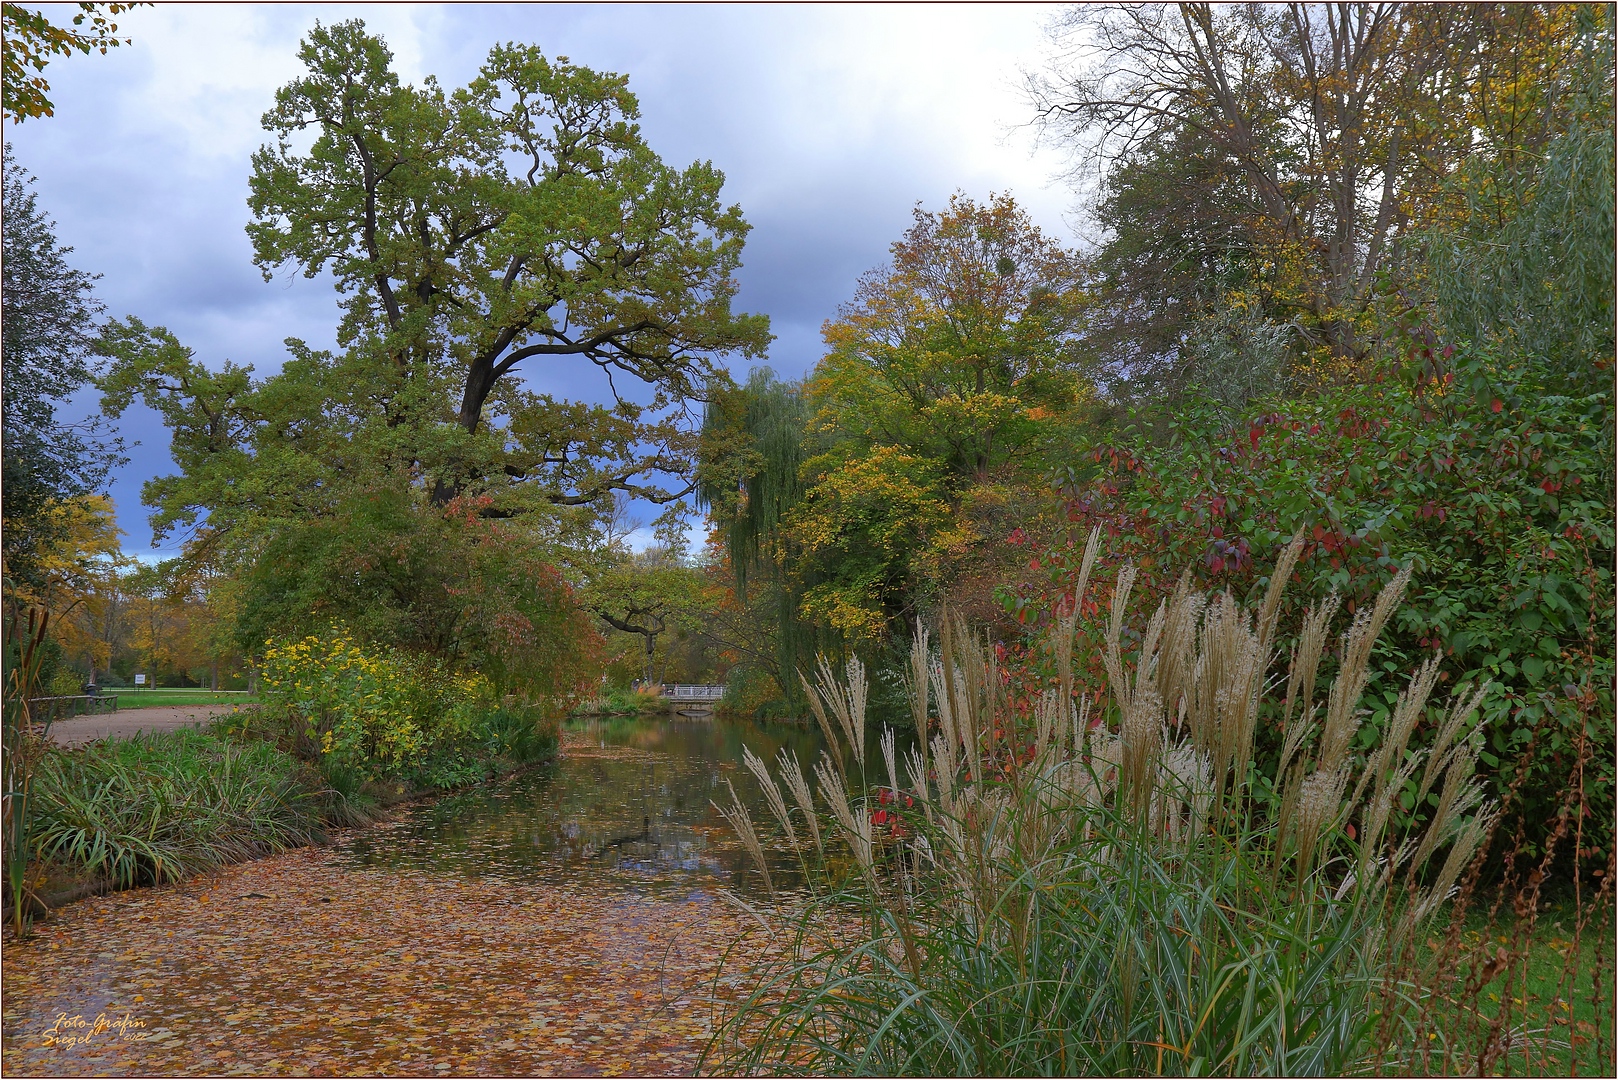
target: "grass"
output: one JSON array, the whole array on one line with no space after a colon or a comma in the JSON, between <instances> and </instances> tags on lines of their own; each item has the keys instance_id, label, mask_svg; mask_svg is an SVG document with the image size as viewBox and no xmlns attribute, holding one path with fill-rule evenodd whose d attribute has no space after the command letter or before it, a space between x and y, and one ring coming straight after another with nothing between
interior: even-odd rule
<instances>
[{"instance_id":1,"label":"grass","mask_svg":"<svg viewBox=\"0 0 1618 1080\"><path fill-rule=\"evenodd\" d=\"M265 743L236 741L211 732L179 730L94 743L79 749L54 751L41 762L34 844L41 857L92 877L104 877L118 887L171 882L214 867L311 843L321 836L322 808L318 782L292 757Z\"/></svg>"},{"instance_id":2,"label":"grass","mask_svg":"<svg viewBox=\"0 0 1618 1080\"><path fill-rule=\"evenodd\" d=\"M223 691L176 689L107 689L104 693L117 696L120 710L156 707L228 704L250 704L258 701L257 697L245 691Z\"/></svg>"},{"instance_id":3,"label":"grass","mask_svg":"<svg viewBox=\"0 0 1618 1080\"><path fill-rule=\"evenodd\" d=\"M300 761L280 724L257 709L232 715L203 730L185 729L96 742L77 749L51 748L39 763L35 786L33 845L39 860L80 878L107 879L117 888L176 881L201 871L319 841L327 827L364 823L390 795L454 788L483 780L503 769L549 758L555 753L556 737L523 708L496 708L480 717L468 741L441 748L397 784L380 786L365 775L331 776L321 760Z\"/></svg>"},{"instance_id":4,"label":"grass","mask_svg":"<svg viewBox=\"0 0 1618 1080\"><path fill-rule=\"evenodd\" d=\"M1426 943L1431 953L1440 954L1448 948L1460 961L1453 966L1464 976L1458 985L1438 988L1433 1002L1434 1026L1449 1031L1458 1044L1456 1058L1461 1070L1477 1071L1478 1052L1488 1046L1486 1031L1498 1020L1515 1030L1510 1046L1498 1047L1488 1071L1509 1075L1613 1075L1615 981L1612 940L1612 904L1585 896L1582 915L1590 921L1575 935L1582 913L1571 895L1562 895L1545 906L1531 921L1512 914L1510 904L1502 905L1503 917L1491 920L1486 908L1468 908L1456 930L1452 947L1443 940L1443 926ZM1502 948L1511 952L1513 962L1503 966L1495 963Z\"/></svg>"},{"instance_id":5,"label":"grass","mask_svg":"<svg viewBox=\"0 0 1618 1080\"><path fill-rule=\"evenodd\" d=\"M1055 612L1049 648L1057 685L1015 699L993 649L947 619L938 654L919 630L907 681L917 730L938 733L901 763L890 734L867 756L863 724L869 684L857 660L840 681L823 661L809 700L831 749L811 770L784 756L775 768L746 756L780 833L762 838L739 799L720 809L752 854L768 891L767 842L797 852L810 888L755 912L774 947L718 1030L704 1067L739 1073L935 1075L1297 1075L1438 1072L1539 1068L1577 1050L1610 1071L1611 1028L1578 1028L1599 1010L1568 1003L1563 1025L1505 1001L1552 1003L1567 940L1533 934L1514 985L1511 957L1489 944L1487 914L1445 937L1451 895L1470 901L1498 812L1476 777L1478 687L1429 711L1438 664L1419 667L1382 728L1364 727L1359 705L1373 648L1409 581L1404 572L1333 641L1334 596L1308 612L1285 673L1271 677L1280 596L1300 544L1288 548L1260 608L1249 612L1227 594L1198 596L1183 582L1123 652L1132 570L1120 571L1104 640L1092 642L1105 687L1075 685L1071 646L1098 537L1093 534L1071 607ZM1394 813L1402 797L1420 805L1431 792L1433 813L1421 818ZM1257 743L1260 715L1279 722L1275 749ZM1592 953L1584 978L1611 981L1612 966ZM1611 918L1585 927L1584 944L1611 933ZM1321 697L1315 675L1324 656L1331 676Z\"/></svg>"},{"instance_id":6,"label":"grass","mask_svg":"<svg viewBox=\"0 0 1618 1080\"><path fill-rule=\"evenodd\" d=\"M658 691L623 688L612 688L594 698L582 702L573 709L570 715L577 717L598 716L629 716L663 714L669 710L668 701Z\"/></svg>"}]
</instances>

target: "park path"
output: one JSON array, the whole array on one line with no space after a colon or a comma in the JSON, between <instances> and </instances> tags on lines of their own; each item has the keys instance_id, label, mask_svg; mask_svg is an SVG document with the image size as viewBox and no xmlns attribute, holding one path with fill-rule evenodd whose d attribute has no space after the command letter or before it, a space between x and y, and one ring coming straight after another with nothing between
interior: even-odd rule
<instances>
[{"instance_id":1,"label":"park path","mask_svg":"<svg viewBox=\"0 0 1618 1080\"><path fill-rule=\"evenodd\" d=\"M75 717L56 721L51 724L49 734L51 740L64 747L76 747L102 738L126 738L139 732L163 732L185 727L199 727L215 717L231 712L237 706L225 705L186 705L122 710L114 713Z\"/></svg>"},{"instance_id":2,"label":"park path","mask_svg":"<svg viewBox=\"0 0 1618 1080\"><path fill-rule=\"evenodd\" d=\"M306 848L162 887L96 897L70 906L38 925L31 940L5 943L2 1071L8 1075L666 1075L691 1073L712 1030L714 993L735 985L733 968L716 984L719 963L742 929L732 909L706 893L661 900L626 893L580 894L537 883L350 868L335 849Z\"/></svg>"}]
</instances>

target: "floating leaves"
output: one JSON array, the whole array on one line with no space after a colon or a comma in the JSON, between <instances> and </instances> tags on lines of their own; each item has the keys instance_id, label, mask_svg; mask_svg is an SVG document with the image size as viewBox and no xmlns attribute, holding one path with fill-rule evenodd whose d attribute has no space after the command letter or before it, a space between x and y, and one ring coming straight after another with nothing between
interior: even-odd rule
<instances>
[{"instance_id":1,"label":"floating leaves","mask_svg":"<svg viewBox=\"0 0 1618 1080\"><path fill-rule=\"evenodd\" d=\"M36 939L6 949L3 1058L7 1074L178 1073L353 1075L390 1074L661 1074L690 1072L711 1033L715 969L741 929L736 911L708 893L678 901L627 894L586 894L547 885L345 867L338 852L304 848L277 858L236 866L168 888L138 890L85 901L40 925ZM130 1021L71 1046L45 1038L60 1016L93 1018Z\"/></svg>"}]
</instances>

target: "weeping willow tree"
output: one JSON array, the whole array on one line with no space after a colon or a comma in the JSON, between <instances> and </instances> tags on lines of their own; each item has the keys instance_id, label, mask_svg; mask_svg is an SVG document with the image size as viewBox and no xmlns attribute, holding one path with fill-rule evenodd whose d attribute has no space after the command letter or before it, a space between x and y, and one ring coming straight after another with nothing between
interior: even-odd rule
<instances>
[{"instance_id":1,"label":"weeping willow tree","mask_svg":"<svg viewBox=\"0 0 1618 1080\"><path fill-rule=\"evenodd\" d=\"M841 651L821 631L798 617L802 591L814 583L787 573L780 558L782 521L804 494L800 468L812 452L807 429L812 409L802 386L780 380L770 368L754 369L744 387L709 401L703 423L703 459L697 475L696 498L724 532L738 605L756 616L765 629L776 662L767 666L789 708L796 710L805 703L794 672L812 669L815 651Z\"/></svg>"},{"instance_id":2,"label":"weeping willow tree","mask_svg":"<svg viewBox=\"0 0 1618 1080\"><path fill-rule=\"evenodd\" d=\"M1564 76L1544 89L1543 123L1555 131L1537 151L1476 156L1458 172L1452 186L1466 204L1459 220L1433 230L1424 238L1432 288L1449 331L1480 344L1492 342L1552 362L1575 392L1587 392L1591 384L1611 382L1605 365L1613 354L1614 232L1614 110L1615 30L1609 10L1593 5L1581 11Z\"/></svg>"},{"instance_id":3,"label":"weeping willow tree","mask_svg":"<svg viewBox=\"0 0 1618 1080\"><path fill-rule=\"evenodd\" d=\"M1493 346L1514 365L1539 365L1547 392L1582 395L1610 389L1615 345L1613 316L1615 225L1614 77L1618 62L1613 21L1609 9L1592 5L1581 14L1565 85L1546 108L1558 130L1538 152L1470 161L1453 181L1466 206L1458 221L1428 232L1425 247L1429 282L1442 323L1456 337ZM1607 410L1599 485L1610 492L1614 481L1614 413Z\"/></svg>"}]
</instances>

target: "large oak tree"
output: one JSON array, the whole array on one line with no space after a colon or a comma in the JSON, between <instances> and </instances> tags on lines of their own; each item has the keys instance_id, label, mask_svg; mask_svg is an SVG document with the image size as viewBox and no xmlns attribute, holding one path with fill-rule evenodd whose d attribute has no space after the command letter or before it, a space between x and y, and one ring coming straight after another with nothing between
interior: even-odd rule
<instances>
[{"instance_id":1,"label":"large oak tree","mask_svg":"<svg viewBox=\"0 0 1618 1080\"><path fill-rule=\"evenodd\" d=\"M766 318L731 311L746 224L738 207L721 202L722 174L707 162L673 169L648 146L637 125L638 107L624 76L596 72L524 45L498 45L469 86L448 93L431 77L418 87L401 83L383 41L355 20L311 30L298 53L306 72L282 88L263 122L275 139L253 156L249 233L266 279L285 266L312 277L329 272L343 300L336 354L289 342L293 355L280 375L258 381L244 368L208 369L165 331L129 321L108 331L105 348L119 360L106 385L114 412L138 395L166 414L184 475L158 481L146 492L162 527L206 521L215 531L248 521L331 513L334 494L387 473L446 505L456 494L488 495L492 514L594 502L615 491L663 502L685 494L696 437L688 407L724 376L724 354L760 355L769 338ZM546 363L591 364L605 372L612 400L604 405L557 400L521 385L518 375ZM646 386L638 402L618 380Z\"/></svg>"}]
</instances>

